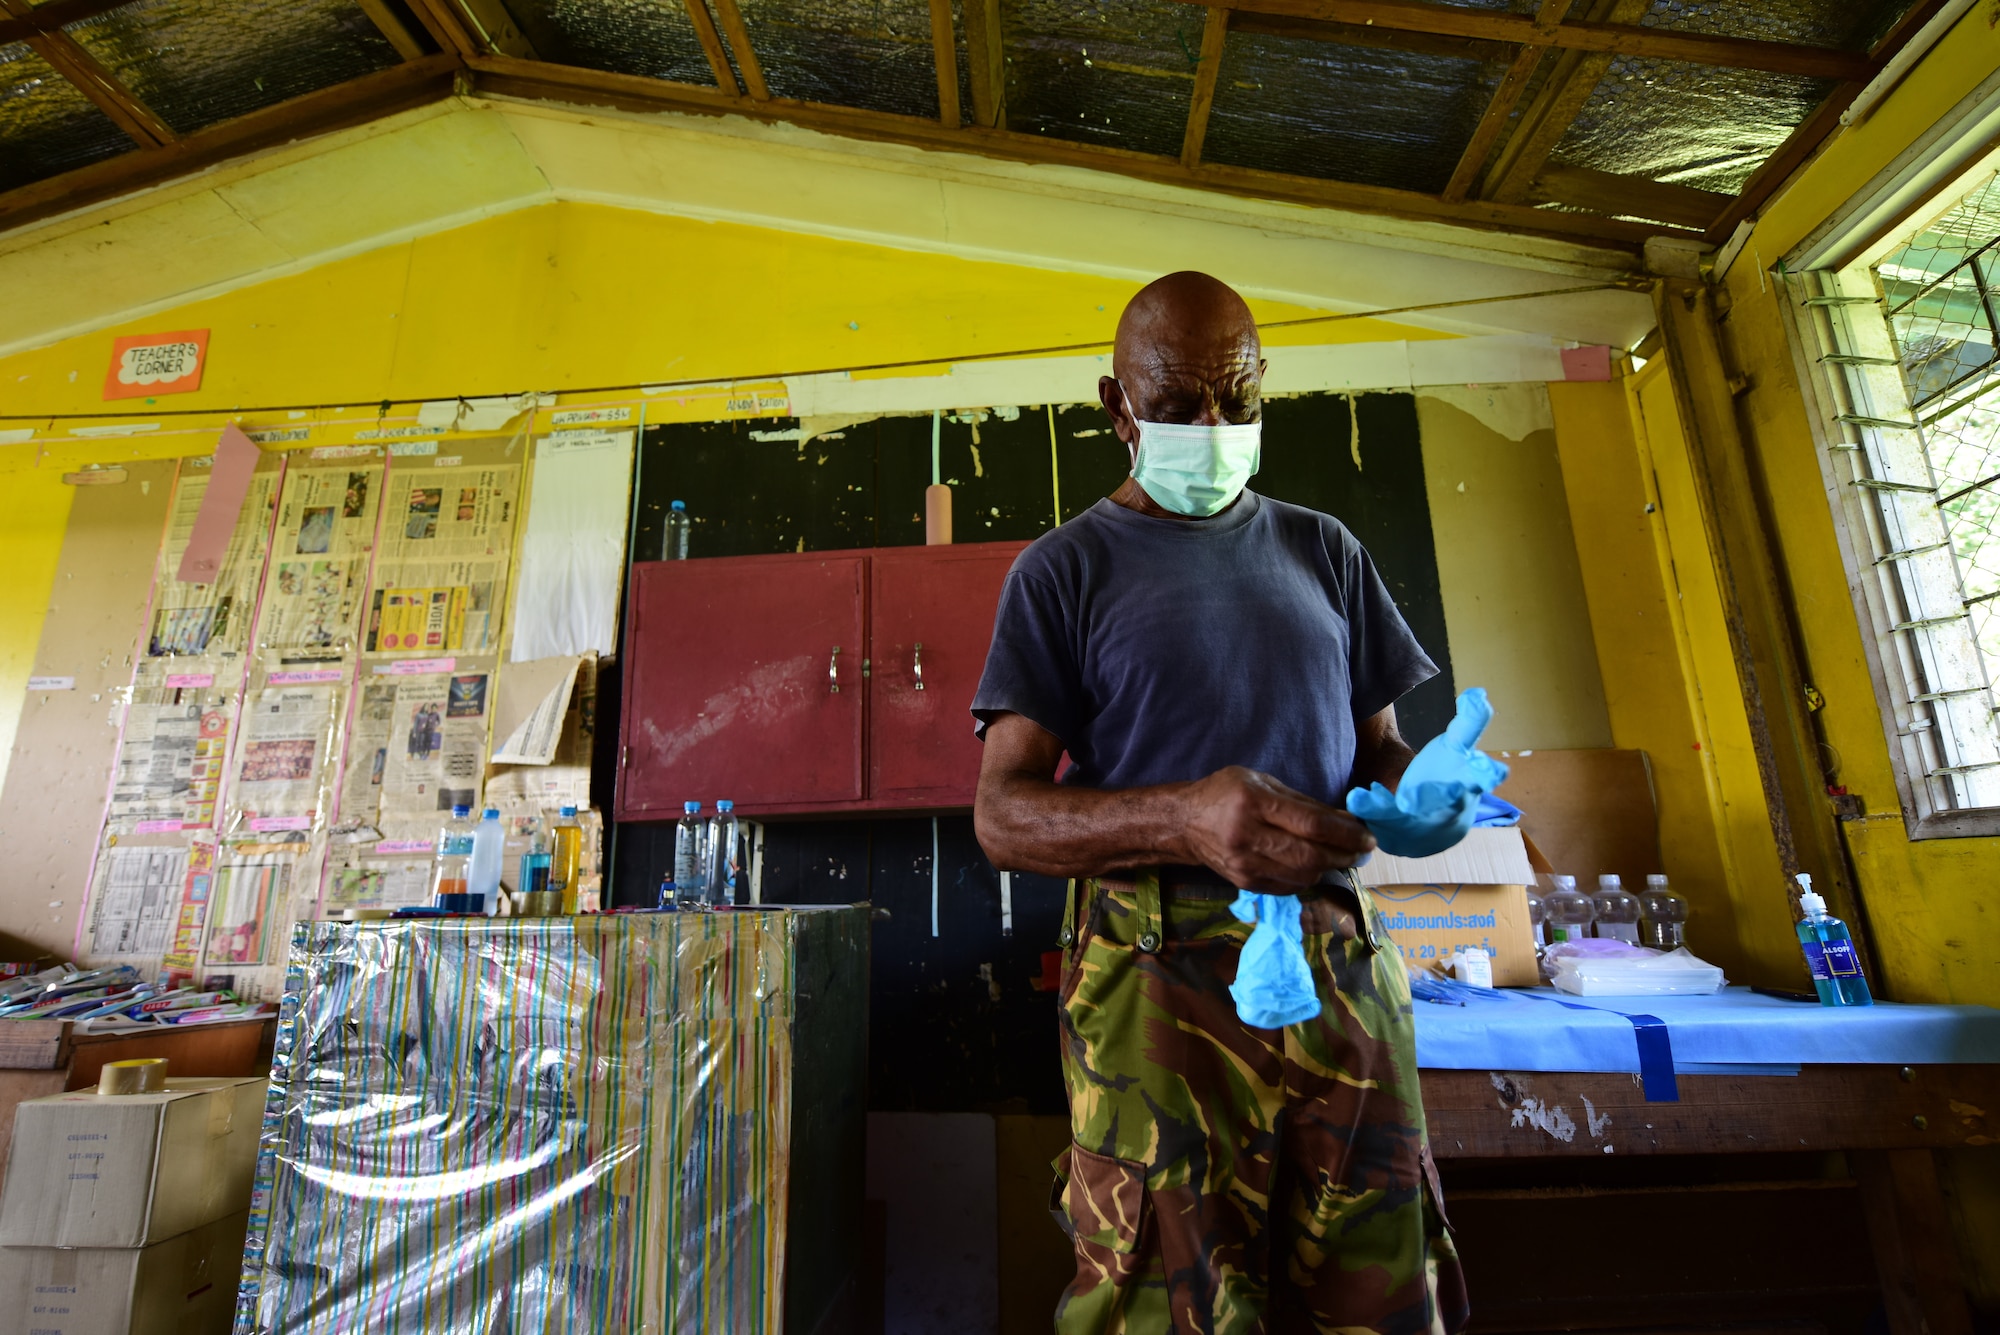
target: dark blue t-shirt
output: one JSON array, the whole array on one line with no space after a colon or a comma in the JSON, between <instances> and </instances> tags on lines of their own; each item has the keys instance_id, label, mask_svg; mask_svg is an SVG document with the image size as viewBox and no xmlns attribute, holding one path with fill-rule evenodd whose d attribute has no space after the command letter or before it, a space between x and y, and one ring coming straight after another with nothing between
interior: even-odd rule
<instances>
[{"instance_id":1,"label":"dark blue t-shirt","mask_svg":"<svg viewBox=\"0 0 2000 1335\"><path fill-rule=\"evenodd\" d=\"M1198 779L1229 765L1250 766L1320 801L1340 806L1350 786L1358 720L1373 715L1437 672L1401 616L1365 550L1338 520L1246 491L1230 509L1208 520L1148 517L1106 499L1041 537L1016 559L1002 592L989 656L972 707L980 732L1000 712L1020 713L1062 740L1073 763L1063 782L1107 790Z\"/></svg>"}]
</instances>

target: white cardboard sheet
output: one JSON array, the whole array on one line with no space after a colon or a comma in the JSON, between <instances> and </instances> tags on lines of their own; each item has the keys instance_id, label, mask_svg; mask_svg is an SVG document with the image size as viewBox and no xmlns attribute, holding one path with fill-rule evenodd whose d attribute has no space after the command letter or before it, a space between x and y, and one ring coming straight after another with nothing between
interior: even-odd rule
<instances>
[{"instance_id":1,"label":"white cardboard sheet","mask_svg":"<svg viewBox=\"0 0 2000 1335\"><path fill-rule=\"evenodd\" d=\"M581 430L557 432L538 441L513 609L511 663L589 653L616 654L616 615L629 517L629 500L634 432Z\"/></svg>"}]
</instances>

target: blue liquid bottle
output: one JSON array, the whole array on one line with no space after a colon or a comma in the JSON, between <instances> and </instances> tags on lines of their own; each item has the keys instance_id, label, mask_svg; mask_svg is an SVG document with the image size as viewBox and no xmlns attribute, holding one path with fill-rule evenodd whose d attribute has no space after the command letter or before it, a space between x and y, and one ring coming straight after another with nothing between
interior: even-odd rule
<instances>
[{"instance_id":1,"label":"blue liquid bottle","mask_svg":"<svg viewBox=\"0 0 2000 1335\"><path fill-rule=\"evenodd\" d=\"M1796 878L1801 889L1800 906L1804 916L1796 928L1821 1004L1828 1006L1872 1006L1872 996L1862 972L1847 925L1827 912L1824 899L1813 891L1809 874L1799 873Z\"/></svg>"}]
</instances>

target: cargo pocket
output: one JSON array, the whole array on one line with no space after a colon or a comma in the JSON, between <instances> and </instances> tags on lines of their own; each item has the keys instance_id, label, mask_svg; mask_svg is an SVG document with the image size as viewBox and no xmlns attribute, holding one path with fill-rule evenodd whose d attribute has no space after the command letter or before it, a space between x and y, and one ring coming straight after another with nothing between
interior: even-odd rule
<instances>
[{"instance_id":1,"label":"cargo pocket","mask_svg":"<svg viewBox=\"0 0 2000 1335\"><path fill-rule=\"evenodd\" d=\"M1091 1152L1073 1144L1057 1161L1057 1184L1051 1200L1058 1218L1074 1242L1079 1270L1070 1290L1074 1298L1101 1289L1123 1292L1144 1268L1142 1250L1150 1223L1150 1204L1142 1165Z\"/></svg>"}]
</instances>

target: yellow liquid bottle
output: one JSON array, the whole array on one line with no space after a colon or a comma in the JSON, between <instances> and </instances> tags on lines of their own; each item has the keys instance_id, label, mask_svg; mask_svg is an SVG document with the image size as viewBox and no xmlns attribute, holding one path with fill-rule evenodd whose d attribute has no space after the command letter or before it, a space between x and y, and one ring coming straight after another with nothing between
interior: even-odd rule
<instances>
[{"instance_id":1,"label":"yellow liquid bottle","mask_svg":"<svg viewBox=\"0 0 2000 1335\"><path fill-rule=\"evenodd\" d=\"M574 806L563 806L560 812L560 818L552 831L550 888L561 895L562 913L572 915L578 913L582 834Z\"/></svg>"}]
</instances>

